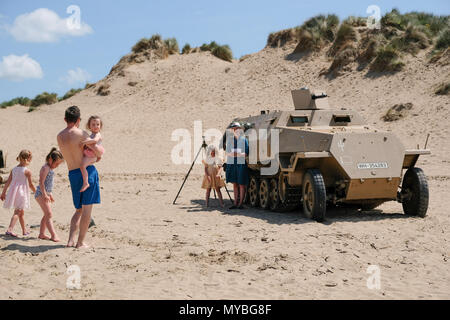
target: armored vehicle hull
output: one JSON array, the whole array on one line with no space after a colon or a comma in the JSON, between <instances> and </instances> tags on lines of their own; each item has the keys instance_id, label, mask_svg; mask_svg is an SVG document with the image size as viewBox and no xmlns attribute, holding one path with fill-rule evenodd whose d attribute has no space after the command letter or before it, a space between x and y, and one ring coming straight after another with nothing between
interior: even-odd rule
<instances>
[{"instance_id":1,"label":"armored vehicle hull","mask_svg":"<svg viewBox=\"0 0 450 320\"><path fill-rule=\"evenodd\" d=\"M356 112L342 109L334 110L329 108L326 93L313 94L307 89L293 91L295 111L262 111L261 115L233 120L244 125L250 148L250 155L247 160L251 175L247 196L248 203L252 206L276 211L294 209L302 206L305 215L318 221L325 220L327 206L344 206L349 205L362 209L373 209L387 201L397 201L403 204L404 212L409 215L425 217L428 206L428 184L423 171L415 166L419 156L431 154L429 150L407 150L399 139L392 133L378 130L367 125L362 117ZM274 166L276 170L263 170Z\"/></svg>"}]
</instances>

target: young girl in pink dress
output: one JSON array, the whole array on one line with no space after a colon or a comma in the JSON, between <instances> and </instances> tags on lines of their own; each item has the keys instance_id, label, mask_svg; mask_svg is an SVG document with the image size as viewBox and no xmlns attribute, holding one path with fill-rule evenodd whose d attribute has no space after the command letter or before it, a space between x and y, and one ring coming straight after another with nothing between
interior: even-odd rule
<instances>
[{"instance_id":1,"label":"young girl in pink dress","mask_svg":"<svg viewBox=\"0 0 450 320\"><path fill-rule=\"evenodd\" d=\"M94 164L100 160L102 156L105 151L102 145L102 137L100 132L102 128L102 119L98 116L91 116L87 123L87 129L91 131L90 138L82 142L84 146L84 154L82 166L80 169L82 174L83 180L83 184L80 192L83 192L89 188L87 167Z\"/></svg>"},{"instance_id":2,"label":"young girl in pink dress","mask_svg":"<svg viewBox=\"0 0 450 320\"><path fill-rule=\"evenodd\" d=\"M204 178L202 184L202 188L206 190L206 206L209 207L209 201L211 189L215 190L217 193L221 207L224 207L224 204L221 191L221 188L225 187L225 183L221 177L222 168L223 164L218 154L218 150L214 145L210 145L207 149L206 154L206 161L204 160L202 161L205 167L204 171L205 173Z\"/></svg>"},{"instance_id":3,"label":"young girl in pink dress","mask_svg":"<svg viewBox=\"0 0 450 320\"><path fill-rule=\"evenodd\" d=\"M19 165L13 168L5 185L2 193L0 196L0 200L4 201L3 207L7 209L14 209L14 213L11 219L11 221L6 233L7 236L17 237L17 234L13 233L13 230L18 220L19 220L22 230L23 236L27 236L31 233L25 229L26 227L24 219L24 211L30 209L30 188L33 192L37 192L31 180L32 173L27 167L30 163L32 159L32 153L28 150L22 150L17 158Z\"/></svg>"}]
</instances>

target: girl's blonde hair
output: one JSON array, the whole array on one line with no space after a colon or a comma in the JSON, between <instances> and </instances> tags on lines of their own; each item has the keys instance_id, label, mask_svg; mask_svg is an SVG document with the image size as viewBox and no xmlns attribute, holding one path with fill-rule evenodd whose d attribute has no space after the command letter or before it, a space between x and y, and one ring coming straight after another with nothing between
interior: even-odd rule
<instances>
[{"instance_id":1,"label":"girl's blonde hair","mask_svg":"<svg viewBox=\"0 0 450 320\"><path fill-rule=\"evenodd\" d=\"M89 131L90 129L90 124L92 120L97 120L97 118L100 122L100 127L102 130L103 124L102 119L98 116L96 115L94 115L90 117L89 118L87 122L86 127Z\"/></svg>"},{"instance_id":2,"label":"girl's blonde hair","mask_svg":"<svg viewBox=\"0 0 450 320\"><path fill-rule=\"evenodd\" d=\"M28 150L22 150L19 154L17 158L15 159L19 162L26 161L28 160L31 161L32 157L32 152Z\"/></svg>"},{"instance_id":3,"label":"girl's blonde hair","mask_svg":"<svg viewBox=\"0 0 450 320\"><path fill-rule=\"evenodd\" d=\"M209 145L206 150L206 160L205 162L210 165L221 163L220 161L221 161L218 149L215 145ZM215 156L213 158L212 156L212 152L215 152Z\"/></svg>"},{"instance_id":4,"label":"girl's blonde hair","mask_svg":"<svg viewBox=\"0 0 450 320\"><path fill-rule=\"evenodd\" d=\"M213 151L214 151L217 157L218 153L218 150L216 146L214 145L210 145L208 146L206 151L208 156L210 156Z\"/></svg>"},{"instance_id":5,"label":"girl's blonde hair","mask_svg":"<svg viewBox=\"0 0 450 320\"><path fill-rule=\"evenodd\" d=\"M64 160L62 153L56 148L54 146L46 157L46 162L47 162L51 159L53 160L51 161Z\"/></svg>"}]
</instances>

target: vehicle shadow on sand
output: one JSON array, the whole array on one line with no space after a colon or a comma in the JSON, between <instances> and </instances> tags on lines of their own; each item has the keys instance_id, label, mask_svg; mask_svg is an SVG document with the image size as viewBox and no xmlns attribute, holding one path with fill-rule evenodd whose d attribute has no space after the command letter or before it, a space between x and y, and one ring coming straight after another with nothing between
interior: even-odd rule
<instances>
[{"instance_id":1,"label":"vehicle shadow on sand","mask_svg":"<svg viewBox=\"0 0 450 320\"><path fill-rule=\"evenodd\" d=\"M207 209L205 200L191 200L191 206L182 207L189 212L198 212L219 211L225 215L236 216L244 216L257 219L260 219L272 224L282 225L283 224L295 224L312 223L313 221L306 219L298 212L273 212L266 210L250 207L244 204L244 209L234 209L236 210L229 209L232 205L230 201L225 201L225 208L220 207L217 200L210 200L210 207Z\"/></svg>"},{"instance_id":2,"label":"vehicle shadow on sand","mask_svg":"<svg viewBox=\"0 0 450 320\"><path fill-rule=\"evenodd\" d=\"M274 212L257 208L253 208L246 206L240 210L232 210L228 208L231 206L230 201L225 201L225 208L220 207L217 200L210 200L210 207L206 207L206 201L196 199L191 201L191 206L186 206L180 207L188 212L211 212L218 211L224 214L234 216L244 216L263 220L269 223L278 225L287 224L294 224L317 223L303 215L303 209L299 208L293 211L285 212ZM372 221L390 220L399 219L409 219L413 218L402 213L385 213L381 210L376 210L362 211L351 208L328 208L326 214L326 219L322 224L330 225L336 222L349 222Z\"/></svg>"},{"instance_id":3,"label":"vehicle shadow on sand","mask_svg":"<svg viewBox=\"0 0 450 320\"><path fill-rule=\"evenodd\" d=\"M377 209L363 211L353 208L328 208L326 214L326 221L324 221L325 226L336 222L349 222L372 221L390 220L403 219L409 219L413 218L402 213L386 213L381 210Z\"/></svg>"}]
</instances>

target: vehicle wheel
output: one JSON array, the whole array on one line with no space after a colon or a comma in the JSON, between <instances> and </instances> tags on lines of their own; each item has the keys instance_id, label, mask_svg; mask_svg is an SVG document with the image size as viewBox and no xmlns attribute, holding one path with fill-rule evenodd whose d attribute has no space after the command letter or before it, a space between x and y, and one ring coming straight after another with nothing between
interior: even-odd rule
<instances>
[{"instance_id":1,"label":"vehicle wheel","mask_svg":"<svg viewBox=\"0 0 450 320\"><path fill-rule=\"evenodd\" d=\"M304 212L307 217L314 220L320 222L324 221L325 217L326 209L326 190L324 181L322 175L319 170L315 169L311 169L306 172L304 179L302 187L303 205Z\"/></svg>"},{"instance_id":2,"label":"vehicle wheel","mask_svg":"<svg viewBox=\"0 0 450 320\"><path fill-rule=\"evenodd\" d=\"M280 201L279 190L278 179L274 178L270 180L270 210L275 211L279 209L280 207Z\"/></svg>"},{"instance_id":3,"label":"vehicle wheel","mask_svg":"<svg viewBox=\"0 0 450 320\"><path fill-rule=\"evenodd\" d=\"M278 179L278 185L279 207L277 211L284 212L295 210L299 206L301 197L301 191L299 188L290 186L288 182L288 178L281 172Z\"/></svg>"},{"instance_id":4,"label":"vehicle wheel","mask_svg":"<svg viewBox=\"0 0 450 320\"><path fill-rule=\"evenodd\" d=\"M288 183L287 182L287 177L282 173L280 173L278 181L278 187L279 199L282 204L285 204L287 201L287 191L289 187Z\"/></svg>"},{"instance_id":5,"label":"vehicle wheel","mask_svg":"<svg viewBox=\"0 0 450 320\"><path fill-rule=\"evenodd\" d=\"M252 175L250 179L249 187L248 188L248 192L249 204L253 207L258 207L259 203L259 182L257 177Z\"/></svg>"},{"instance_id":6,"label":"vehicle wheel","mask_svg":"<svg viewBox=\"0 0 450 320\"><path fill-rule=\"evenodd\" d=\"M265 209L269 209L270 203L270 189L269 180L267 179L261 179L259 189L259 201L261 208Z\"/></svg>"},{"instance_id":7,"label":"vehicle wheel","mask_svg":"<svg viewBox=\"0 0 450 320\"><path fill-rule=\"evenodd\" d=\"M402 203L403 209L405 214L413 216L418 216L424 218L427 214L429 199L429 192L427 179L422 169L418 168L409 168L406 173L403 180L401 193L402 195Z\"/></svg>"}]
</instances>

